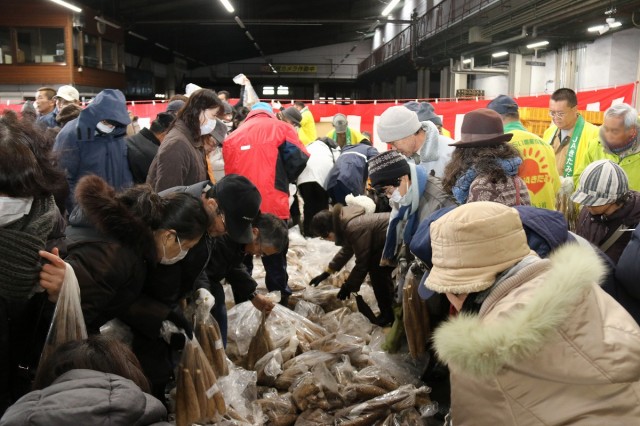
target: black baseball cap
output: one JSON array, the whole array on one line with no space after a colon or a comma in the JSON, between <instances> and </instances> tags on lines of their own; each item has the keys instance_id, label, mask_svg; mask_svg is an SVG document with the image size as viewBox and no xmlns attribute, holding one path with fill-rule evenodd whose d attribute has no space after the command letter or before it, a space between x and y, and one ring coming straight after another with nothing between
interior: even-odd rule
<instances>
[{"instance_id":1,"label":"black baseball cap","mask_svg":"<svg viewBox=\"0 0 640 426\"><path fill-rule=\"evenodd\" d=\"M230 174L225 176L216 183L214 189L215 194L214 197L217 201L218 205L224 214L226 229L231 239L241 244L247 244L253 241L252 224L253 220L259 215L261 202L262 198L258 190L253 183L243 176L235 174Z\"/></svg>"}]
</instances>

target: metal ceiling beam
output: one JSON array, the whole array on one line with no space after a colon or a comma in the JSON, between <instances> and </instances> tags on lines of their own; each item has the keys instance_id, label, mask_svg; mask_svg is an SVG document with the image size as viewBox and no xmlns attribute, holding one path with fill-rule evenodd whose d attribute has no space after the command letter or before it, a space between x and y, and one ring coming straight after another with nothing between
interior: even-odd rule
<instances>
[{"instance_id":1,"label":"metal ceiling beam","mask_svg":"<svg viewBox=\"0 0 640 426\"><path fill-rule=\"evenodd\" d=\"M388 19L390 20L380 19L312 19L292 19L241 19L246 25L261 25L265 26L278 25L315 25L338 24L352 24L371 25L377 23L381 25L388 23L397 24L410 24L412 20ZM238 25L234 19L173 19L169 20L138 20L135 24L143 25L188 24L215 25Z\"/></svg>"}]
</instances>

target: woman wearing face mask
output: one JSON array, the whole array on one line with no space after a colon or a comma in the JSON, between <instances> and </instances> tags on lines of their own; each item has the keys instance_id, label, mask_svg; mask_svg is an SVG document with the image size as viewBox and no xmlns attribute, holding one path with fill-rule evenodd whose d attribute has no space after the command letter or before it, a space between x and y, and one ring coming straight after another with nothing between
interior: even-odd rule
<instances>
[{"instance_id":1,"label":"woman wearing face mask","mask_svg":"<svg viewBox=\"0 0 640 426\"><path fill-rule=\"evenodd\" d=\"M29 390L33 372L35 371L54 306L47 299L55 300L60 288L48 282L49 264L42 268L41 255L46 250L63 252L64 221L56 205L53 194L67 189L64 173L53 167L48 149L51 141L33 122L19 120L15 113L7 112L0 116L0 415L14 401Z\"/></svg>"},{"instance_id":2,"label":"woman wearing face mask","mask_svg":"<svg viewBox=\"0 0 640 426\"><path fill-rule=\"evenodd\" d=\"M157 192L176 186L190 185L207 179L207 166L202 137L204 135L211 134L220 122L216 122L216 116L223 111L221 101L213 90L205 89L200 89L191 94L185 105L177 114L176 119L172 124L150 167L147 181L153 188Z\"/></svg>"},{"instance_id":3,"label":"woman wearing face mask","mask_svg":"<svg viewBox=\"0 0 640 426\"><path fill-rule=\"evenodd\" d=\"M68 255L64 260L73 268L81 289L82 308L88 332L95 333L106 322L121 315L140 294L148 271L159 263L170 265L185 257L189 249L198 243L208 226L208 217L201 200L185 193L175 193L162 198L152 191L148 185L136 186L118 194L101 179L94 176L88 176L81 179L76 189L76 198L80 208L69 218L70 225L67 229ZM64 279L64 272L57 279ZM52 254L51 260L56 262Z\"/></svg>"}]
</instances>

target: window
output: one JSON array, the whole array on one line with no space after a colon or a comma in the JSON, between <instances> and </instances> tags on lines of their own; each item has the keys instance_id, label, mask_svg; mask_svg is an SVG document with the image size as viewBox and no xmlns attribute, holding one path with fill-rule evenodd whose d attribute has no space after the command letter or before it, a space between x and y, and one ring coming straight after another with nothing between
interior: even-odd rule
<instances>
[{"instance_id":1,"label":"window","mask_svg":"<svg viewBox=\"0 0 640 426\"><path fill-rule=\"evenodd\" d=\"M286 86L278 86L277 91L277 95L289 95L289 88Z\"/></svg>"},{"instance_id":2,"label":"window","mask_svg":"<svg viewBox=\"0 0 640 426\"><path fill-rule=\"evenodd\" d=\"M9 28L0 28L0 64L11 64L14 62L13 57L13 51L11 39L11 32Z\"/></svg>"},{"instance_id":3,"label":"window","mask_svg":"<svg viewBox=\"0 0 640 426\"><path fill-rule=\"evenodd\" d=\"M15 63L37 64L41 63L45 64L50 63L65 63L64 34L64 30L61 28L15 28L17 46Z\"/></svg>"},{"instance_id":4,"label":"window","mask_svg":"<svg viewBox=\"0 0 640 426\"><path fill-rule=\"evenodd\" d=\"M117 44L103 39L101 42L102 48L102 69L110 71L117 71L118 61L118 53Z\"/></svg>"},{"instance_id":5,"label":"window","mask_svg":"<svg viewBox=\"0 0 640 426\"><path fill-rule=\"evenodd\" d=\"M99 52L99 38L95 36L87 34L83 34L83 55L82 57L84 66L95 68L98 68L100 63Z\"/></svg>"}]
</instances>

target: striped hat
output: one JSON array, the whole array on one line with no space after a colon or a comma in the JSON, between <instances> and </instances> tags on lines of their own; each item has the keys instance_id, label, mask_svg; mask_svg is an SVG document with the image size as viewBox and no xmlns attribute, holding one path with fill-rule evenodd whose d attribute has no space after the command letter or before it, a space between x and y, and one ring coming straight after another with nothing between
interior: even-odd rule
<instances>
[{"instance_id":1,"label":"striped hat","mask_svg":"<svg viewBox=\"0 0 640 426\"><path fill-rule=\"evenodd\" d=\"M621 167L610 160L600 160L589 164L580 177L577 189L571 197L572 201L582 205L595 207L614 203L629 192L628 178L625 172Z\"/></svg>"},{"instance_id":2,"label":"striped hat","mask_svg":"<svg viewBox=\"0 0 640 426\"><path fill-rule=\"evenodd\" d=\"M395 150L388 150L370 159L368 164L369 170L369 176L372 187L399 186L399 178L405 175L410 175L411 171L408 163L405 157Z\"/></svg>"}]
</instances>

